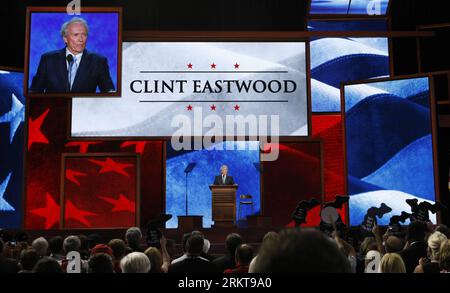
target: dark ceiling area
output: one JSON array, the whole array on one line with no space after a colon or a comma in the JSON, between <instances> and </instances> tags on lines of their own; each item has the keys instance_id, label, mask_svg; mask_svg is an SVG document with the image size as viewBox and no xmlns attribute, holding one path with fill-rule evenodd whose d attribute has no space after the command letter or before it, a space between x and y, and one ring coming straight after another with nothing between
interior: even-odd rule
<instances>
[{"instance_id":1,"label":"dark ceiling area","mask_svg":"<svg viewBox=\"0 0 450 293\"><path fill-rule=\"evenodd\" d=\"M123 30L288 30L305 30L309 1L251 0L199 0L191 1L169 0L109 0L84 0L80 3L85 6L116 6L123 7ZM4 66L23 67L26 6L64 6L71 1L65 0L24 0L22 1L3 1L0 20L2 28L10 28L2 30L3 44L0 64ZM416 0L392 0L390 10L393 30L415 30L417 26L421 25L450 22L450 15L445 8L445 1L439 0L420 1ZM416 54L415 49L416 39L403 39L394 41L394 49L396 74L413 73L417 70ZM439 60L439 66L444 67L450 62Z\"/></svg>"}]
</instances>

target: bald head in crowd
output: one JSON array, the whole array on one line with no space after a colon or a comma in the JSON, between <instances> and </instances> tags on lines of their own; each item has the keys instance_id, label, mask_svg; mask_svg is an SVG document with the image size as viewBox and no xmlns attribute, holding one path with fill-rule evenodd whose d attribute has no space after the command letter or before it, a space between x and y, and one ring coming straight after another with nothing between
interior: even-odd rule
<instances>
[{"instance_id":1,"label":"bald head in crowd","mask_svg":"<svg viewBox=\"0 0 450 293\"><path fill-rule=\"evenodd\" d=\"M403 242L399 237L393 236L389 236L386 240L384 245L385 247L386 253L391 253L400 252L404 247Z\"/></svg>"}]
</instances>

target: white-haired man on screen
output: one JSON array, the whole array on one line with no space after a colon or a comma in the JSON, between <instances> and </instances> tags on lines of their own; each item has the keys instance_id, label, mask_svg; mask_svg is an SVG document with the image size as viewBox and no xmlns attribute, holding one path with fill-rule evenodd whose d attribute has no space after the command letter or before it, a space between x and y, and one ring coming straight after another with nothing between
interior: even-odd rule
<instances>
[{"instance_id":1,"label":"white-haired man on screen","mask_svg":"<svg viewBox=\"0 0 450 293\"><path fill-rule=\"evenodd\" d=\"M101 55L87 50L86 47L88 37L89 29L87 22L83 19L78 17L74 17L62 25L60 33L63 40L66 46L59 50L48 52L42 55L40 61L36 74L33 78L30 90L33 93L96 93L97 87L102 93L115 92L115 87L111 78L107 58Z\"/></svg>"}]
</instances>

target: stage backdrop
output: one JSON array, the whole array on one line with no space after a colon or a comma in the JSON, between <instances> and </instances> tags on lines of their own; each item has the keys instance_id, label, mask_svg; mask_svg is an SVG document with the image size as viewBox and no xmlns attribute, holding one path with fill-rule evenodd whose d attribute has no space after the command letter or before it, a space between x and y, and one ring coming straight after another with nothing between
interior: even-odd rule
<instances>
[{"instance_id":1,"label":"stage backdrop","mask_svg":"<svg viewBox=\"0 0 450 293\"><path fill-rule=\"evenodd\" d=\"M420 201L434 202L436 198L432 131L430 102L429 81L428 77L419 78L366 83L345 86L344 96L346 148L348 175L347 179L350 198L350 225L360 225L367 210L372 207L379 207L382 202L392 208L392 212L384 216L378 224L387 225L391 216L400 215L402 211L411 212L410 207L404 200L416 198ZM437 217L431 213L431 220L435 223Z\"/></svg>"},{"instance_id":2,"label":"stage backdrop","mask_svg":"<svg viewBox=\"0 0 450 293\"><path fill-rule=\"evenodd\" d=\"M306 79L306 58L304 42L124 42L123 49L122 97L102 99L79 98L73 100L71 134L75 137L171 137L180 126L171 124L178 119L189 119L192 130L186 136L201 136L212 128L205 125L194 133L193 124L202 122L205 115L216 114L224 123L224 132L218 135L258 135L257 131L235 129L235 123L225 123L227 116L267 115L269 132L275 135L290 136L308 136L308 119ZM279 133L272 132L271 115L279 115Z\"/></svg>"},{"instance_id":3,"label":"stage backdrop","mask_svg":"<svg viewBox=\"0 0 450 293\"><path fill-rule=\"evenodd\" d=\"M174 228L178 227L177 215L185 215L186 176L184 170L189 163L197 163L192 172L188 176L187 182L188 200L188 211L189 215L203 215L203 227L208 228L214 223L212 220L212 199L209 185L213 184L215 176L220 175L220 169L222 165L227 165L229 169L229 174L239 186L236 195L236 220L245 220L246 216L259 214L260 210L260 160L259 142L237 142L232 141L215 144L211 148L198 151L174 151L168 142L167 146L166 173L166 213L171 214L174 216L171 220L167 222L167 228ZM239 216L239 196L242 194L250 194L254 203L253 214L250 207L243 206Z\"/></svg>"},{"instance_id":4,"label":"stage backdrop","mask_svg":"<svg viewBox=\"0 0 450 293\"><path fill-rule=\"evenodd\" d=\"M286 226L293 226L292 215L296 208L298 203L303 200L310 200L314 198L323 202L323 187L321 142L318 140L305 141L301 142L279 144L279 157L277 161L269 162L262 162L263 178L263 190L264 196L263 201L264 211L264 215L272 218L272 223L275 227ZM304 226L318 226L320 222L320 207L318 207L308 213L307 222ZM276 147L278 146L268 144L267 147Z\"/></svg>"},{"instance_id":5,"label":"stage backdrop","mask_svg":"<svg viewBox=\"0 0 450 293\"><path fill-rule=\"evenodd\" d=\"M26 103L23 94L23 73L11 71L4 71L0 69L0 224L1 227L14 228L20 228L22 220L22 199L24 179L23 176L24 134L25 107Z\"/></svg>"},{"instance_id":6,"label":"stage backdrop","mask_svg":"<svg viewBox=\"0 0 450 293\"><path fill-rule=\"evenodd\" d=\"M388 38L339 38L320 38L312 39L310 44L311 58L311 90L312 112L317 113L340 112L340 83L349 81L362 80L378 77L389 76L389 59ZM343 21L321 20L313 20L308 22L308 31L387 31L387 24L386 20L361 20Z\"/></svg>"}]
</instances>

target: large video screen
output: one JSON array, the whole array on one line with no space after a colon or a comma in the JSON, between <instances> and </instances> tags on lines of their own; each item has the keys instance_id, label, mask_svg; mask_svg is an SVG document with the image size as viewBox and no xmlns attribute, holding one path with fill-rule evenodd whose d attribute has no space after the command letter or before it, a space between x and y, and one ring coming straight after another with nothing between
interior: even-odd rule
<instances>
[{"instance_id":1,"label":"large video screen","mask_svg":"<svg viewBox=\"0 0 450 293\"><path fill-rule=\"evenodd\" d=\"M318 38L311 40L310 46L311 58L311 101L313 113L336 112L340 112L340 83L357 80L363 80L389 76L389 47L387 38L365 38L361 37L351 38L333 38ZM387 25L385 20L325 21L314 20L308 22L308 31L386 31Z\"/></svg>"},{"instance_id":2,"label":"large video screen","mask_svg":"<svg viewBox=\"0 0 450 293\"><path fill-rule=\"evenodd\" d=\"M166 172L166 212L174 217L166 223L166 228L178 228L178 216L186 216L185 196L187 191L188 201L188 215L203 215L203 227L207 228L214 224L212 220L212 197L209 185L213 184L216 175L220 175L221 165L228 165L228 174L233 177L234 181L238 186L236 197L236 221L245 221L248 216L259 214L260 208L260 161L259 142L254 141L246 142L235 142L229 141L216 144L207 149L196 151L176 151L172 149L171 145L167 143ZM240 194L252 195L253 207L242 206L239 212ZM196 164L187 177L184 171L191 162Z\"/></svg>"},{"instance_id":3,"label":"large video screen","mask_svg":"<svg viewBox=\"0 0 450 293\"><path fill-rule=\"evenodd\" d=\"M72 104L71 136L76 137L169 137L177 133L186 136L244 135L253 136L264 133L264 128L267 121L267 134L278 136L308 136L308 120L305 42L124 42L123 46L122 97L100 99L84 98L74 98Z\"/></svg>"},{"instance_id":4,"label":"large video screen","mask_svg":"<svg viewBox=\"0 0 450 293\"><path fill-rule=\"evenodd\" d=\"M368 209L372 207L379 207L383 202L393 210L378 222L382 225L387 225L391 216L400 215L402 211L411 212L411 207L406 203L406 199L416 199L420 202L426 201L432 203L436 201L435 169L430 102L429 77L356 84L345 86L345 122L348 192L350 196L349 210L350 214L350 224L354 226L361 224ZM437 217L431 213L430 220L435 223Z\"/></svg>"},{"instance_id":5,"label":"large video screen","mask_svg":"<svg viewBox=\"0 0 450 293\"><path fill-rule=\"evenodd\" d=\"M26 61L25 76L27 85L25 94L29 96L66 97L72 97L74 93L80 93L96 96L100 93L110 96L117 96L120 89L120 47L121 43L120 10L96 8L87 8L78 16L69 15L65 8L39 7L29 8L27 34L28 48Z\"/></svg>"},{"instance_id":6,"label":"large video screen","mask_svg":"<svg viewBox=\"0 0 450 293\"><path fill-rule=\"evenodd\" d=\"M2 228L20 228L22 217L23 171L23 155L25 139L24 123L25 121L25 108L26 102L23 93L23 81L24 75L22 72L4 71L0 69L0 224Z\"/></svg>"}]
</instances>

